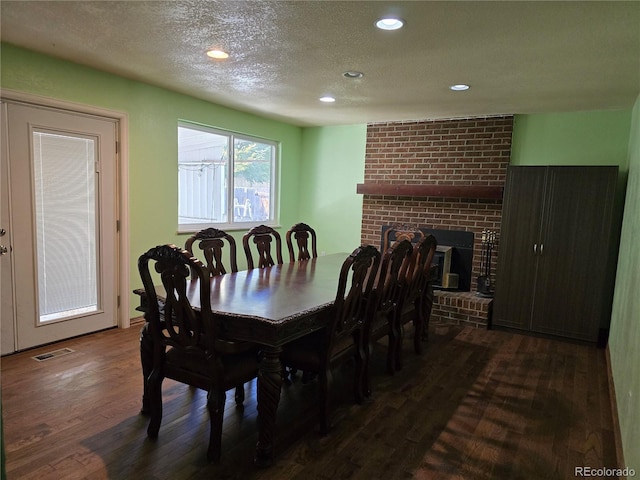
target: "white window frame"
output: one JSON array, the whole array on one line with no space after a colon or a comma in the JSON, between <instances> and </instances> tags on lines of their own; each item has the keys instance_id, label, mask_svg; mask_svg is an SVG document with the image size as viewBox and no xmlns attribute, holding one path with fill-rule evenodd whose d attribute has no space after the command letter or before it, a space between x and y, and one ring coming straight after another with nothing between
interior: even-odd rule
<instances>
[{"instance_id":1,"label":"white window frame","mask_svg":"<svg viewBox=\"0 0 640 480\"><path fill-rule=\"evenodd\" d=\"M204 228L213 227L224 230L246 230L254 226L263 224L275 227L278 226L279 207L278 209L279 187L278 178L280 154L280 143L276 141L254 136L185 121L178 121L178 128L185 128L227 137L227 142L229 154L227 178L227 188L226 209L227 221L223 222L180 223L180 207L178 203L178 233L187 233L196 232ZM235 178L234 171L235 157L234 140L244 140L272 146L272 153L270 175L269 210L268 219L253 221L234 221L234 200ZM180 180L178 174L178 202L180 202Z\"/></svg>"}]
</instances>

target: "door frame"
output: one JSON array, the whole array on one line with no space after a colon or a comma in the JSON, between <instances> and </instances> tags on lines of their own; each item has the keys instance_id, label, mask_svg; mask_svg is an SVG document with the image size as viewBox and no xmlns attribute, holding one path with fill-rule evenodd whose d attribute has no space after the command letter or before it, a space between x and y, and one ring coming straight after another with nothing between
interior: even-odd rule
<instances>
[{"instance_id":1,"label":"door frame","mask_svg":"<svg viewBox=\"0 0 640 480\"><path fill-rule=\"evenodd\" d=\"M130 256L129 233L129 138L128 113L44 96L7 89L0 88L0 96L3 100L16 102L36 106L53 108L70 112L94 115L116 120L117 126L116 134L118 145L117 151L118 165L116 176L116 196L117 206L116 211L119 221L117 253L118 257L117 268L117 285L118 304L116 309L118 328L130 328L130 322L130 280L129 276Z\"/></svg>"}]
</instances>

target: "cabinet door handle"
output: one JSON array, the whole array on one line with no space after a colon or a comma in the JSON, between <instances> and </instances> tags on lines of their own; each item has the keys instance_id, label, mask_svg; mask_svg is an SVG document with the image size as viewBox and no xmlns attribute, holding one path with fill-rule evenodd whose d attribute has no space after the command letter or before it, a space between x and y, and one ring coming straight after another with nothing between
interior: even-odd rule
<instances>
[{"instance_id":1,"label":"cabinet door handle","mask_svg":"<svg viewBox=\"0 0 640 480\"><path fill-rule=\"evenodd\" d=\"M544 245L542 244L540 244L540 255L543 255Z\"/></svg>"},{"instance_id":2,"label":"cabinet door handle","mask_svg":"<svg viewBox=\"0 0 640 480\"><path fill-rule=\"evenodd\" d=\"M537 244L534 244L533 247L533 252L535 256L537 253Z\"/></svg>"}]
</instances>

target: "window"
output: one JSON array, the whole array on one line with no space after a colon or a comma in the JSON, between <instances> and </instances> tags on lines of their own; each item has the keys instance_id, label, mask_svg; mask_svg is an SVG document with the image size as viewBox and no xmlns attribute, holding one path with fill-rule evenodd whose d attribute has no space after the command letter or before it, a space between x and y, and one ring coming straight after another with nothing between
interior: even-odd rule
<instances>
[{"instance_id":1,"label":"window","mask_svg":"<svg viewBox=\"0 0 640 480\"><path fill-rule=\"evenodd\" d=\"M276 190L275 179L277 151L277 143L270 141L196 125L179 122L178 131L178 231L194 231L210 226L222 228L245 227L257 224L272 224L276 222L275 194Z\"/></svg>"}]
</instances>

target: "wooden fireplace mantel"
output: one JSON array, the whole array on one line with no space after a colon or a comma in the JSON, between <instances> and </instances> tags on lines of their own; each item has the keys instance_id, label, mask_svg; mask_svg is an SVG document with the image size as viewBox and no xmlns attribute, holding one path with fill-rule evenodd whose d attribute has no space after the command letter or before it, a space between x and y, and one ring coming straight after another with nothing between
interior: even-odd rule
<instances>
[{"instance_id":1,"label":"wooden fireplace mantel","mask_svg":"<svg viewBox=\"0 0 640 480\"><path fill-rule=\"evenodd\" d=\"M359 183L357 186L357 194L380 195L409 196L416 197L442 197L485 199L502 199L503 193L503 188L496 186L451 185L429 184L403 184L381 183Z\"/></svg>"}]
</instances>

